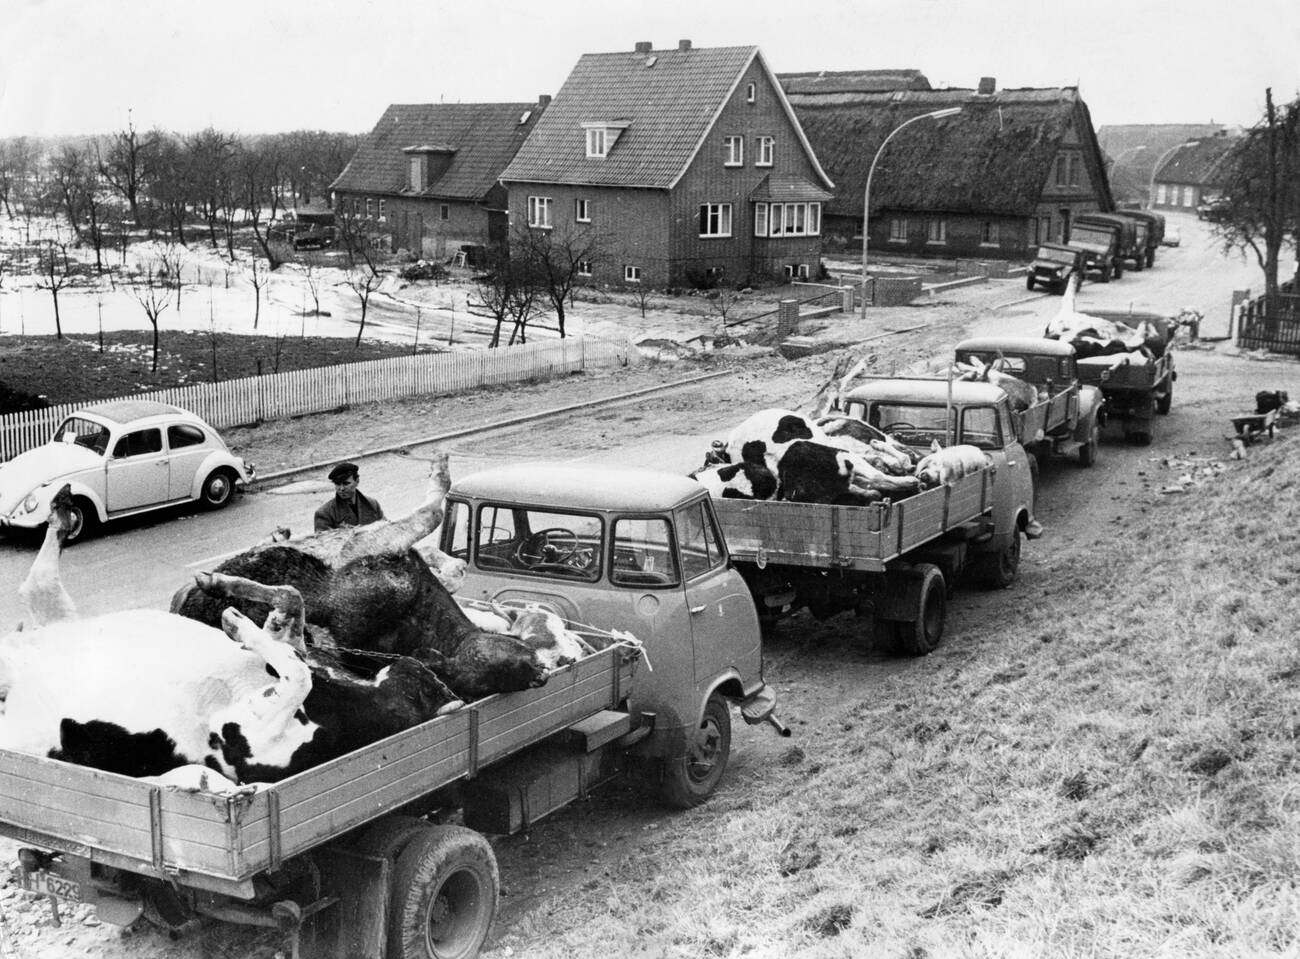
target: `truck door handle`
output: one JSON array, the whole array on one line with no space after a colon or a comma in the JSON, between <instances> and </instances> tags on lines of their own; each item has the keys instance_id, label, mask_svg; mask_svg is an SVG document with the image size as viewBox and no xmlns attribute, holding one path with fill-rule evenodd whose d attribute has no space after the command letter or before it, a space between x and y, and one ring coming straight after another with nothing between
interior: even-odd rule
<instances>
[{"instance_id":1,"label":"truck door handle","mask_svg":"<svg viewBox=\"0 0 1300 959\"><path fill-rule=\"evenodd\" d=\"M702 613L707 608L706 605L697 606L689 607L689 611L692 615Z\"/></svg>"}]
</instances>

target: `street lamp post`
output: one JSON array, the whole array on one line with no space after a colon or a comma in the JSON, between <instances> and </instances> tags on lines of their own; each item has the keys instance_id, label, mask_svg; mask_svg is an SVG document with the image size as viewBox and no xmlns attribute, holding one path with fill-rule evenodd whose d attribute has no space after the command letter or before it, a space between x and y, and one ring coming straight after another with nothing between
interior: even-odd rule
<instances>
[{"instance_id":1,"label":"street lamp post","mask_svg":"<svg viewBox=\"0 0 1300 959\"><path fill-rule=\"evenodd\" d=\"M868 275L868 247L869 201L872 178L877 164L890 140L907 126L920 120L941 118L955 115L963 111L961 107L951 107L922 114L906 120L888 134L876 152L870 167L864 190L863 234L862 245L862 275L860 317L865 320L866 312Z\"/></svg>"},{"instance_id":2,"label":"street lamp post","mask_svg":"<svg viewBox=\"0 0 1300 959\"><path fill-rule=\"evenodd\" d=\"M1116 158L1111 161L1110 169L1112 172L1119 167L1124 157L1130 154L1142 151L1146 149L1146 145L1140 145L1126 149L1121 152Z\"/></svg>"}]
</instances>

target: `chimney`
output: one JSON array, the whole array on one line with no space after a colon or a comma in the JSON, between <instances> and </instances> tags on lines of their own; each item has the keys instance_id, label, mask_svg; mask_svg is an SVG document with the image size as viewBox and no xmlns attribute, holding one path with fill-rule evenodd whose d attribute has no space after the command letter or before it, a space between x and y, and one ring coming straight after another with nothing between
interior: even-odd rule
<instances>
[{"instance_id":1,"label":"chimney","mask_svg":"<svg viewBox=\"0 0 1300 959\"><path fill-rule=\"evenodd\" d=\"M996 90L996 79L993 77L982 77L979 82L977 93L980 95L992 95Z\"/></svg>"},{"instance_id":2,"label":"chimney","mask_svg":"<svg viewBox=\"0 0 1300 959\"><path fill-rule=\"evenodd\" d=\"M634 52L638 54L649 54L652 50L652 43L649 41L639 41L635 43Z\"/></svg>"},{"instance_id":3,"label":"chimney","mask_svg":"<svg viewBox=\"0 0 1300 959\"><path fill-rule=\"evenodd\" d=\"M549 105L552 99L551 95L543 94L538 97L538 108L544 108Z\"/></svg>"},{"instance_id":4,"label":"chimney","mask_svg":"<svg viewBox=\"0 0 1300 959\"><path fill-rule=\"evenodd\" d=\"M689 51L692 45L691 40L687 39L680 39L678 46L679 51Z\"/></svg>"}]
</instances>

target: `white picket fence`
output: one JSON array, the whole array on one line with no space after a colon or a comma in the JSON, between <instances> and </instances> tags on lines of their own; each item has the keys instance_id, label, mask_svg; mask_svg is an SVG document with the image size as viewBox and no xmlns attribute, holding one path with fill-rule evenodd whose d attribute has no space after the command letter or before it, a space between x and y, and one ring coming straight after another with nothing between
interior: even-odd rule
<instances>
[{"instance_id":1,"label":"white picket fence","mask_svg":"<svg viewBox=\"0 0 1300 959\"><path fill-rule=\"evenodd\" d=\"M577 337L495 349L448 353L428 353L218 382L123 396L116 399L152 400L172 404L194 412L217 429L337 409L346 406L411 397L455 393L486 386L561 375L586 369L626 363L630 351L628 345ZM49 441L57 425L70 413L89 404L66 404L0 416L0 460L7 460L24 451Z\"/></svg>"}]
</instances>

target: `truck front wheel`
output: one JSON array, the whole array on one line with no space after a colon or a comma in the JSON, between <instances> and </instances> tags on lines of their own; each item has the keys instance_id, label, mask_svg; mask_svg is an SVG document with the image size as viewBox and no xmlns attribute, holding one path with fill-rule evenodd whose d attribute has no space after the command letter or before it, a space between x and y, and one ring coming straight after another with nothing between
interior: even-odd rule
<instances>
[{"instance_id":1,"label":"truck front wheel","mask_svg":"<svg viewBox=\"0 0 1300 959\"><path fill-rule=\"evenodd\" d=\"M1013 531L1010 541L1000 549L980 556L975 562L973 571L976 581L982 586L989 589L1003 589L1012 585L1017 578L1021 552L1021 534L1018 527Z\"/></svg>"},{"instance_id":2,"label":"truck front wheel","mask_svg":"<svg viewBox=\"0 0 1300 959\"><path fill-rule=\"evenodd\" d=\"M942 638L946 617L947 588L941 569L933 564L920 564L914 569L920 580L915 620L899 623L895 637L899 653L916 656L925 655L937 648Z\"/></svg>"},{"instance_id":3,"label":"truck front wheel","mask_svg":"<svg viewBox=\"0 0 1300 959\"><path fill-rule=\"evenodd\" d=\"M1166 380L1164 394L1155 400L1155 405L1156 411L1162 415L1166 415L1170 413L1172 402L1173 384L1172 379Z\"/></svg>"},{"instance_id":4,"label":"truck front wheel","mask_svg":"<svg viewBox=\"0 0 1300 959\"><path fill-rule=\"evenodd\" d=\"M1026 276L1026 286L1027 290L1032 291L1034 288L1035 279L1033 274L1031 273Z\"/></svg>"},{"instance_id":5,"label":"truck front wheel","mask_svg":"<svg viewBox=\"0 0 1300 959\"><path fill-rule=\"evenodd\" d=\"M697 729L688 733L685 756L666 762L661 790L662 799L668 804L679 809L694 808L707 800L716 789L728 765L731 739L731 722L729 704L720 694L712 693L706 703L703 717Z\"/></svg>"},{"instance_id":6,"label":"truck front wheel","mask_svg":"<svg viewBox=\"0 0 1300 959\"><path fill-rule=\"evenodd\" d=\"M1090 467L1094 465L1097 457L1099 442L1099 425L1094 421L1088 435L1087 441L1080 446L1078 452L1078 460L1080 465L1084 467Z\"/></svg>"},{"instance_id":7,"label":"truck front wheel","mask_svg":"<svg viewBox=\"0 0 1300 959\"><path fill-rule=\"evenodd\" d=\"M428 827L410 841L398 857L393 879L388 932L388 959L469 959L478 955L496 913L499 894L499 872L493 851L483 835L462 826L442 825Z\"/></svg>"}]
</instances>

